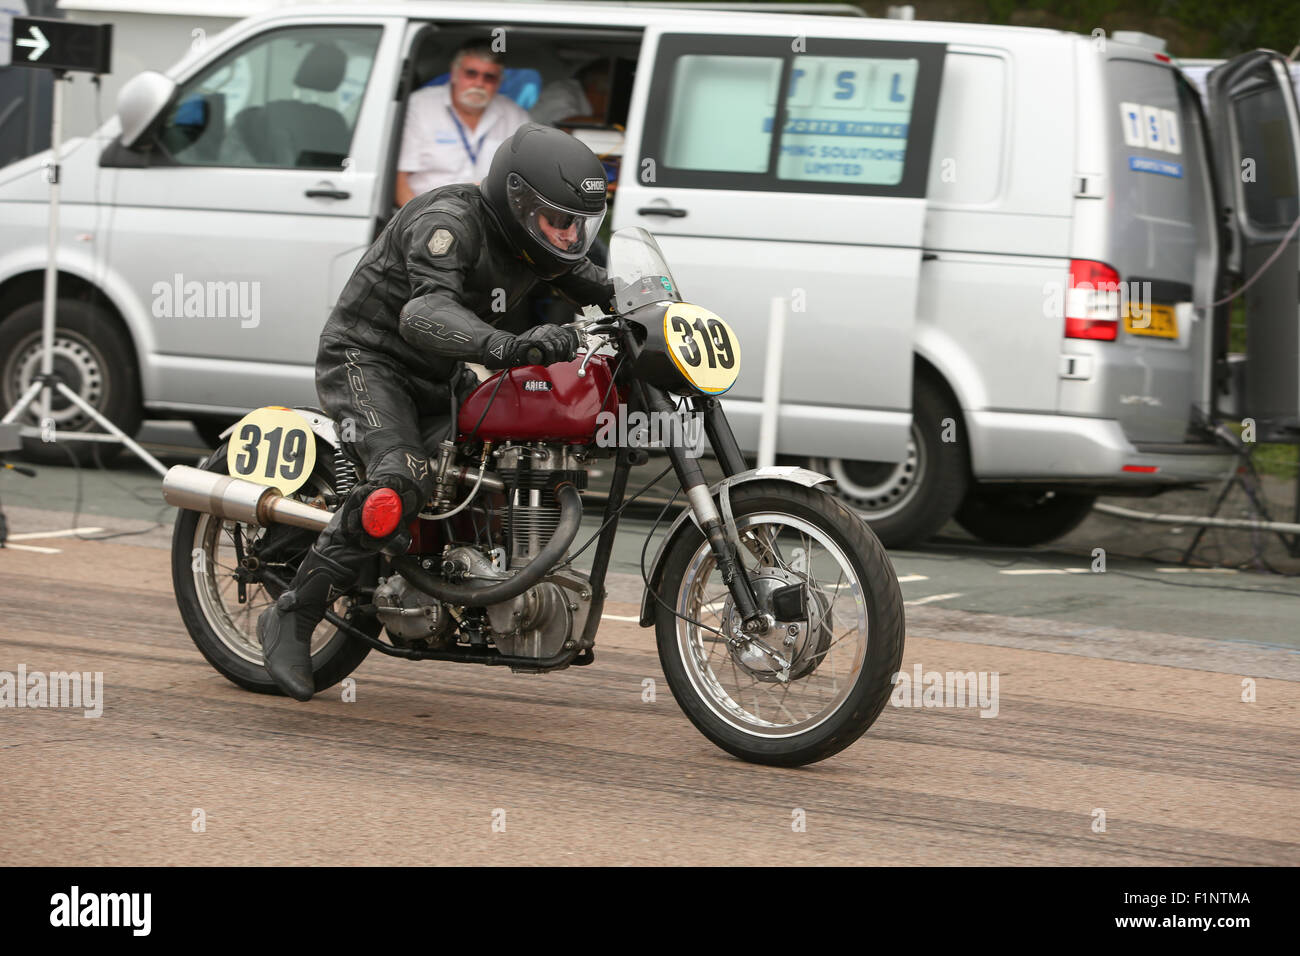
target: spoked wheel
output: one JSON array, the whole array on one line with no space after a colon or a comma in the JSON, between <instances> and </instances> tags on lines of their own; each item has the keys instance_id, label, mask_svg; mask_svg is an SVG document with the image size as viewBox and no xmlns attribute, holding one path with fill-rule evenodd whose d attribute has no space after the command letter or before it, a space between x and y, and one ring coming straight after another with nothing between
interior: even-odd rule
<instances>
[{"instance_id":1,"label":"spoked wheel","mask_svg":"<svg viewBox=\"0 0 1300 956\"><path fill-rule=\"evenodd\" d=\"M660 595L672 609L659 605L656 624L659 656L674 697L697 728L718 746L745 760L791 767L824 759L852 744L872 724L886 704L903 654L904 624L902 600L894 571L877 538L859 517L825 492L793 485L757 482L734 489L731 497L745 565L767 619L765 632L747 635L705 538L693 525L684 525L666 559Z\"/></svg>"},{"instance_id":2,"label":"spoked wheel","mask_svg":"<svg viewBox=\"0 0 1300 956\"><path fill-rule=\"evenodd\" d=\"M273 603L293 577L317 534L311 531L278 524L263 528L184 509L179 513L174 530L172 551L174 587L182 617L193 641L210 664L235 684L258 693L281 694L266 671L256 629L258 617ZM326 620L316 627L311 643L313 671L317 692L334 685L356 669L369 651L369 645L340 632ZM332 493L329 456L319 456L317 468L307 486L293 497L306 502ZM226 474L226 447L223 443L209 459L204 469ZM373 618L353 617L349 622L368 633L377 634L380 626ZM334 603L333 611L344 618L353 601L346 595Z\"/></svg>"}]
</instances>

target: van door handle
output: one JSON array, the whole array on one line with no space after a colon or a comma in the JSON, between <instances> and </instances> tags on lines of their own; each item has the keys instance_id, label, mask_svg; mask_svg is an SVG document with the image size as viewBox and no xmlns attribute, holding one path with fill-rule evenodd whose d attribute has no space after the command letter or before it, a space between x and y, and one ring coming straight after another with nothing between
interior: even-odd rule
<instances>
[{"instance_id":1,"label":"van door handle","mask_svg":"<svg viewBox=\"0 0 1300 956\"><path fill-rule=\"evenodd\" d=\"M341 200L350 198L350 193L346 191L330 188L313 188L306 190L305 195L309 198L328 198Z\"/></svg>"},{"instance_id":2,"label":"van door handle","mask_svg":"<svg viewBox=\"0 0 1300 956\"><path fill-rule=\"evenodd\" d=\"M640 215L654 215L665 216L673 218L681 218L687 216L687 210L674 208L666 206L648 206L639 208L636 212Z\"/></svg>"}]
</instances>

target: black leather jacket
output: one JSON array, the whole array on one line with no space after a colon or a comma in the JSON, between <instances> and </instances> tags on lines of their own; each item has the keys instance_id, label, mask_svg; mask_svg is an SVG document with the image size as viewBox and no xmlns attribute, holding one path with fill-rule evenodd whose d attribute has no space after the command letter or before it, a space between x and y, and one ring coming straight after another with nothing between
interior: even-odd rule
<instances>
[{"instance_id":1,"label":"black leather jacket","mask_svg":"<svg viewBox=\"0 0 1300 956\"><path fill-rule=\"evenodd\" d=\"M411 199L394 217L360 261L323 328L321 350L356 348L386 357L425 381L450 382L460 361L477 362L491 368L501 368L501 346L513 336L493 327L541 281L518 255L506 245L476 184L459 184L442 187ZM585 258L569 272L547 283L577 305L607 305L614 294L604 270Z\"/></svg>"}]
</instances>

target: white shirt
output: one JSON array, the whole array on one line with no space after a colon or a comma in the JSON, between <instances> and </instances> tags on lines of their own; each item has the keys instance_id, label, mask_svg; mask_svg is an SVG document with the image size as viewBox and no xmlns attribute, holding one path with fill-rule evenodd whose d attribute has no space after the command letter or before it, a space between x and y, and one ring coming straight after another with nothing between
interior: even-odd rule
<instances>
[{"instance_id":1,"label":"white shirt","mask_svg":"<svg viewBox=\"0 0 1300 956\"><path fill-rule=\"evenodd\" d=\"M449 184L481 181L488 171L497 148L529 119L528 114L510 99L499 94L495 95L483 112L476 127L472 130L452 111L449 84L423 88L411 95L408 103L402 144L397 169L408 174L409 184L416 195Z\"/></svg>"},{"instance_id":2,"label":"white shirt","mask_svg":"<svg viewBox=\"0 0 1300 956\"><path fill-rule=\"evenodd\" d=\"M534 122L552 125L570 117L591 115L592 107L579 80L571 78L547 84L529 114Z\"/></svg>"}]
</instances>

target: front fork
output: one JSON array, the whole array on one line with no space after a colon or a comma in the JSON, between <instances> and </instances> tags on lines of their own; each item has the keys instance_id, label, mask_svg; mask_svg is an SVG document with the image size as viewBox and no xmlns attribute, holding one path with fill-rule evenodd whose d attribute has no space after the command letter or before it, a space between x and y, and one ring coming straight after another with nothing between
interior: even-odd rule
<instances>
[{"instance_id":1,"label":"front fork","mask_svg":"<svg viewBox=\"0 0 1300 956\"><path fill-rule=\"evenodd\" d=\"M772 625L772 616L760 608L739 552L740 545L733 528L729 530L713 499L698 459L687 456L687 448L674 444L667 448L667 453L699 527L708 541L716 563L742 621L741 628L746 635L765 633ZM745 462L718 401L710 398L692 399L693 410L704 416L706 434L725 472L729 477L746 469ZM663 391L637 381L633 386L643 406L650 411L674 415L677 408Z\"/></svg>"}]
</instances>

